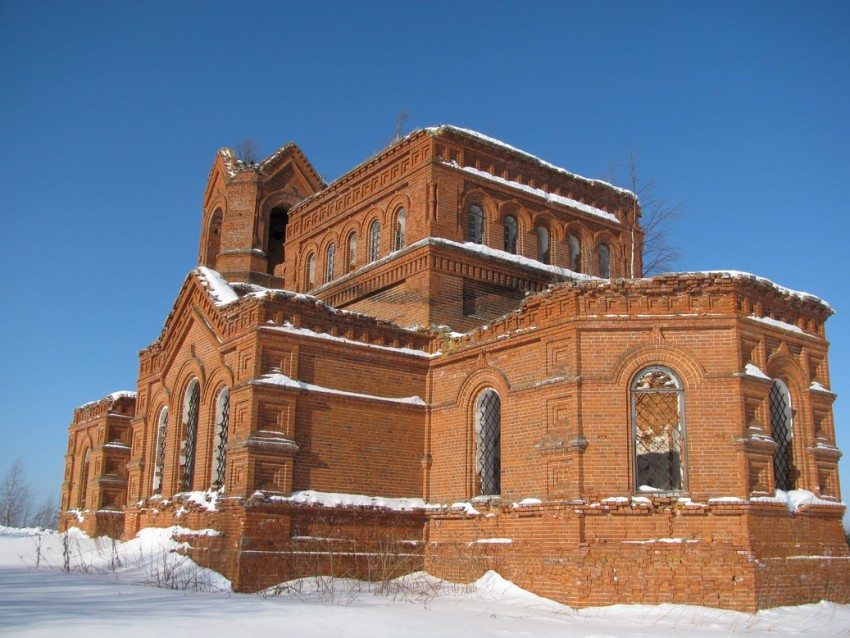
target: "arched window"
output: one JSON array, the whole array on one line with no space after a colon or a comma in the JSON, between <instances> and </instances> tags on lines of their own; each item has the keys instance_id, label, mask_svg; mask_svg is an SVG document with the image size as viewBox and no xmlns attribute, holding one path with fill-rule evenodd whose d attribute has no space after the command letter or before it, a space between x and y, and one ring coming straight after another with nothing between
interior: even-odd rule
<instances>
[{"instance_id":1,"label":"arched window","mask_svg":"<svg viewBox=\"0 0 850 638\"><path fill-rule=\"evenodd\" d=\"M162 491L163 474L165 461L165 456L167 435L168 413L167 407L163 407L160 411L157 424L155 450L154 453L154 465L152 481L152 492L156 494Z\"/></svg>"},{"instance_id":2,"label":"arched window","mask_svg":"<svg viewBox=\"0 0 850 638\"><path fill-rule=\"evenodd\" d=\"M205 262L210 268L215 269L216 265L217 256L221 248L221 229L223 218L222 210L218 207L211 216L207 229Z\"/></svg>"},{"instance_id":3,"label":"arched window","mask_svg":"<svg viewBox=\"0 0 850 638\"><path fill-rule=\"evenodd\" d=\"M674 491L683 489L684 463L684 393L682 384L676 374L666 367L652 366L640 371L631 387L633 423L633 437L635 488L639 491Z\"/></svg>"},{"instance_id":4,"label":"arched window","mask_svg":"<svg viewBox=\"0 0 850 638\"><path fill-rule=\"evenodd\" d=\"M599 276L603 278L610 278L610 251L607 244L602 243L597 247L599 264Z\"/></svg>"},{"instance_id":5,"label":"arched window","mask_svg":"<svg viewBox=\"0 0 850 638\"><path fill-rule=\"evenodd\" d=\"M539 261L545 264L550 264L550 239L549 230L543 226L537 226L537 245L538 261Z\"/></svg>"},{"instance_id":6,"label":"arched window","mask_svg":"<svg viewBox=\"0 0 850 638\"><path fill-rule=\"evenodd\" d=\"M397 214L394 238L394 250L399 250L405 246L406 242L406 212L402 207Z\"/></svg>"},{"instance_id":7,"label":"arched window","mask_svg":"<svg viewBox=\"0 0 850 638\"><path fill-rule=\"evenodd\" d=\"M327 249L325 267L325 283L329 283L334 279L335 261L335 244L331 243Z\"/></svg>"},{"instance_id":8,"label":"arched window","mask_svg":"<svg viewBox=\"0 0 850 638\"><path fill-rule=\"evenodd\" d=\"M286 231L288 216L286 209L282 208L274 208L271 212L269 218L267 249L267 273L272 275L276 274L275 269L284 263Z\"/></svg>"},{"instance_id":9,"label":"arched window","mask_svg":"<svg viewBox=\"0 0 850 638\"><path fill-rule=\"evenodd\" d=\"M774 454L774 473L776 489L787 491L795 489L796 479L798 473L794 463L792 444L793 435L791 399L787 384L775 378L769 396L771 427L771 435L778 445L777 449Z\"/></svg>"},{"instance_id":10,"label":"arched window","mask_svg":"<svg viewBox=\"0 0 850 638\"><path fill-rule=\"evenodd\" d=\"M581 272L581 263L580 240L575 236L570 234L568 241L570 253L570 270L577 272Z\"/></svg>"},{"instance_id":11,"label":"arched window","mask_svg":"<svg viewBox=\"0 0 850 638\"><path fill-rule=\"evenodd\" d=\"M311 253L308 257L307 261L306 282L306 286L308 290L315 287L316 267L316 253Z\"/></svg>"},{"instance_id":12,"label":"arched window","mask_svg":"<svg viewBox=\"0 0 850 638\"><path fill-rule=\"evenodd\" d=\"M355 269L356 265L357 241L357 236L356 232L351 232L349 235L347 244L348 248L347 261L346 259L347 268L346 272L351 272Z\"/></svg>"},{"instance_id":13,"label":"arched window","mask_svg":"<svg viewBox=\"0 0 850 638\"><path fill-rule=\"evenodd\" d=\"M83 510L86 506L86 502L89 478L90 478L90 469L91 451L89 447L83 456L84 460L81 470L80 477L80 483L78 503L78 507Z\"/></svg>"},{"instance_id":14,"label":"arched window","mask_svg":"<svg viewBox=\"0 0 850 638\"><path fill-rule=\"evenodd\" d=\"M484 226L484 218L483 211L480 206L473 204L475 205L470 206L468 213L468 241L474 243L483 244Z\"/></svg>"},{"instance_id":15,"label":"arched window","mask_svg":"<svg viewBox=\"0 0 850 638\"><path fill-rule=\"evenodd\" d=\"M501 491L500 485L501 467L501 404L499 394L494 389L486 389L480 394L476 403L475 418L476 450L475 461L478 484L477 495L499 495Z\"/></svg>"},{"instance_id":16,"label":"arched window","mask_svg":"<svg viewBox=\"0 0 850 638\"><path fill-rule=\"evenodd\" d=\"M181 444L180 463L181 468L180 491L191 491L193 486L198 422L200 399L200 388L198 380L194 379L188 386L184 396L182 418L185 434Z\"/></svg>"},{"instance_id":17,"label":"arched window","mask_svg":"<svg viewBox=\"0 0 850 638\"><path fill-rule=\"evenodd\" d=\"M219 394L217 399L214 426L214 443L212 465L212 487L220 489L224 488L225 484L226 456L226 449L229 427L229 390L225 388Z\"/></svg>"},{"instance_id":18,"label":"arched window","mask_svg":"<svg viewBox=\"0 0 850 638\"><path fill-rule=\"evenodd\" d=\"M375 261L379 258L380 242L380 222L376 219L371 223L369 233L369 262Z\"/></svg>"},{"instance_id":19,"label":"arched window","mask_svg":"<svg viewBox=\"0 0 850 638\"><path fill-rule=\"evenodd\" d=\"M510 215L509 215L504 218L504 250L509 253L513 254L517 254L518 226L516 218Z\"/></svg>"}]
</instances>

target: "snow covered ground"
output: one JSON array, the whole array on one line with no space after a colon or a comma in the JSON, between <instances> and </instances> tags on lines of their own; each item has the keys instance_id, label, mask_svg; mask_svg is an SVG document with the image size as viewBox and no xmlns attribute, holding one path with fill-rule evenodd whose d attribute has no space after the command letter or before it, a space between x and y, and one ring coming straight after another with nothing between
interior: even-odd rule
<instances>
[{"instance_id":1,"label":"snow covered ground","mask_svg":"<svg viewBox=\"0 0 850 638\"><path fill-rule=\"evenodd\" d=\"M576 610L529 594L491 572L473 586L454 586L418 574L385 593L372 592L365 583L327 580L292 583L274 595L232 594L227 579L169 551L178 546L161 530L147 530L136 540L122 544L71 533L66 544L58 534L0 528L0 635L5 636L153 636L226 636L364 637L386 636L459 638L519 636L564 637L595 636L677 636L695 638L733 635L762 636L850 636L850 606L827 603L769 610L753 615L693 606L617 606ZM66 553L71 572L63 571Z\"/></svg>"}]
</instances>

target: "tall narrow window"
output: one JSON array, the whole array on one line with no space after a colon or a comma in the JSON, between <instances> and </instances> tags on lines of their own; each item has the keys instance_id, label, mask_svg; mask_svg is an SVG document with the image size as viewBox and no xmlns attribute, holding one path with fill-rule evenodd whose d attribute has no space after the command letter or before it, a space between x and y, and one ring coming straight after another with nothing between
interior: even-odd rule
<instances>
[{"instance_id":1,"label":"tall narrow window","mask_svg":"<svg viewBox=\"0 0 850 638\"><path fill-rule=\"evenodd\" d=\"M195 378L189 385L184 396L182 419L185 431L184 438L181 444L180 464L181 468L180 491L192 491L194 476L195 457L200 397L199 381Z\"/></svg>"},{"instance_id":2,"label":"tall narrow window","mask_svg":"<svg viewBox=\"0 0 850 638\"><path fill-rule=\"evenodd\" d=\"M778 445L777 449L774 454L774 473L776 489L787 491L795 489L797 470L794 464L792 444L793 431L792 426L792 412L790 395L787 385L777 378L773 383L769 397L771 425L771 435Z\"/></svg>"},{"instance_id":3,"label":"tall narrow window","mask_svg":"<svg viewBox=\"0 0 850 638\"><path fill-rule=\"evenodd\" d=\"M399 250L405 246L406 242L406 212L402 207L397 214L394 239L394 250Z\"/></svg>"},{"instance_id":4,"label":"tall narrow window","mask_svg":"<svg viewBox=\"0 0 850 638\"><path fill-rule=\"evenodd\" d=\"M543 226L538 226L537 231L537 243L538 261L539 261L545 264L550 264L550 237L549 230Z\"/></svg>"},{"instance_id":5,"label":"tall narrow window","mask_svg":"<svg viewBox=\"0 0 850 638\"><path fill-rule=\"evenodd\" d=\"M570 270L577 272L581 272L581 256L579 239L575 236L571 235L568 240L570 255Z\"/></svg>"},{"instance_id":6,"label":"tall narrow window","mask_svg":"<svg viewBox=\"0 0 850 638\"><path fill-rule=\"evenodd\" d=\"M223 389L219 394L216 404L216 410L214 426L214 442L212 476L214 488L222 489L225 485L226 457L226 448L228 436L229 424L229 389Z\"/></svg>"},{"instance_id":7,"label":"tall narrow window","mask_svg":"<svg viewBox=\"0 0 850 638\"><path fill-rule=\"evenodd\" d=\"M504 250L509 253L513 254L517 254L518 226L516 218L510 215L509 215L504 218Z\"/></svg>"},{"instance_id":8,"label":"tall narrow window","mask_svg":"<svg viewBox=\"0 0 850 638\"><path fill-rule=\"evenodd\" d=\"M482 244L483 242L484 228L484 218L483 211L479 205L473 205L469 207L468 216L468 241L473 243Z\"/></svg>"},{"instance_id":9,"label":"tall narrow window","mask_svg":"<svg viewBox=\"0 0 850 638\"><path fill-rule=\"evenodd\" d=\"M599 272L599 276L603 278L610 278L610 251L608 245L603 243L598 245Z\"/></svg>"},{"instance_id":10,"label":"tall narrow window","mask_svg":"<svg viewBox=\"0 0 850 638\"><path fill-rule=\"evenodd\" d=\"M352 272L356 267L357 240L357 236L356 232L351 232L348 238L348 251L346 263L347 264L347 268L346 272Z\"/></svg>"},{"instance_id":11,"label":"tall narrow window","mask_svg":"<svg viewBox=\"0 0 850 638\"><path fill-rule=\"evenodd\" d=\"M315 287L316 277L316 253L311 253L308 258L307 263L306 282L306 286L308 290Z\"/></svg>"},{"instance_id":12,"label":"tall narrow window","mask_svg":"<svg viewBox=\"0 0 850 638\"><path fill-rule=\"evenodd\" d=\"M370 225L369 238L369 262L375 261L379 258L380 240L380 223L378 220L374 220Z\"/></svg>"},{"instance_id":13,"label":"tall narrow window","mask_svg":"<svg viewBox=\"0 0 850 638\"><path fill-rule=\"evenodd\" d=\"M205 264L214 270L216 267L216 260L221 247L221 229L223 217L222 209L218 208L214 212L211 217L207 228Z\"/></svg>"},{"instance_id":14,"label":"tall narrow window","mask_svg":"<svg viewBox=\"0 0 850 638\"><path fill-rule=\"evenodd\" d=\"M486 389L479 395L476 405L475 417L476 451L475 461L478 484L478 495L499 495L501 491L500 485L501 467L501 404L499 394L494 389Z\"/></svg>"},{"instance_id":15,"label":"tall narrow window","mask_svg":"<svg viewBox=\"0 0 850 638\"><path fill-rule=\"evenodd\" d=\"M168 412L167 407L163 407L160 411L158 421L156 435L156 442L154 456L154 465L152 481L152 492L156 494L162 491L163 474L165 461L165 452L167 436Z\"/></svg>"},{"instance_id":16,"label":"tall narrow window","mask_svg":"<svg viewBox=\"0 0 850 638\"><path fill-rule=\"evenodd\" d=\"M272 275L279 274L280 267L284 264L286 231L288 216L286 209L282 208L276 208L271 211L269 218L267 246L267 273Z\"/></svg>"},{"instance_id":17,"label":"tall narrow window","mask_svg":"<svg viewBox=\"0 0 850 638\"><path fill-rule=\"evenodd\" d=\"M90 477L90 465L91 453L90 449L87 449L84 456L84 461L81 469L80 478L80 483L78 503L78 507L85 510L87 496L88 484Z\"/></svg>"},{"instance_id":18,"label":"tall narrow window","mask_svg":"<svg viewBox=\"0 0 850 638\"><path fill-rule=\"evenodd\" d=\"M335 261L335 244L332 243L327 247L325 269L325 283L329 283L334 279Z\"/></svg>"},{"instance_id":19,"label":"tall narrow window","mask_svg":"<svg viewBox=\"0 0 850 638\"><path fill-rule=\"evenodd\" d=\"M684 394L681 382L672 371L664 367L652 366L639 373L632 387L632 400L635 486L638 491L674 491L683 489L684 463L683 459L684 443Z\"/></svg>"}]
</instances>

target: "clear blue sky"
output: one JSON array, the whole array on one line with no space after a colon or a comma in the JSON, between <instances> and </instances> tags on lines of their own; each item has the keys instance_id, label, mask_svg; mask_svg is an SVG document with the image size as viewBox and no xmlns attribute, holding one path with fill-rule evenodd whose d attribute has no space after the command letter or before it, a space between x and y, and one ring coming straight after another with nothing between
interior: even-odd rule
<instances>
[{"instance_id":1,"label":"clear blue sky","mask_svg":"<svg viewBox=\"0 0 850 638\"><path fill-rule=\"evenodd\" d=\"M408 111L406 130L445 122L478 130L588 177L604 177L634 149L642 176L654 179L661 195L687 210L670 237L683 253L678 270L740 269L825 298L838 310L827 325L839 447L850 455L850 301L847 210L850 203L850 4L846 2L525 2L309 2L284 4L279 2L14 2L0 1L0 118L4 148L0 156L0 208L3 245L0 260L5 281L0 322L3 374L0 384L0 473L20 457L39 496L59 490L72 408L116 390L135 388L139 350L155 340L185 276L196 264L203 189L216 150L252 136L266 155L290 140L298 143L325 179L332 180L382 148L393 135L397 114ZM850 458L842 461L844 494L850 494Z\"/></svg>"}]
</instances>

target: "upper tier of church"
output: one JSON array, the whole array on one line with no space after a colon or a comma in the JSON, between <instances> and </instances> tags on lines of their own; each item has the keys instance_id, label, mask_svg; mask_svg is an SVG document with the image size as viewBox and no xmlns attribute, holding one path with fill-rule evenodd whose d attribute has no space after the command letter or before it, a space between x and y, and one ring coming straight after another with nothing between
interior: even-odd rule
<instances>
[{"instance_id":1,"label":"upper tier of church","mask_svg":"<svg viewBox=\"0 0 850 638\"><path fill-rule=\"evenodd\" d=\"M228 281L252 283L313 294L334 307L357 311L408 326L446 325L463 332L515 309L526 294L539 291L554 281L594 277L613 278L641 276L642 234L639 203L633 193L604 182L581 177L480 133L450 126L418 129L327 185L300 149L290 142L260 163L242 163L229 148L220 150L213 164L204 197L199 264L219 271Z\"/></svg>"}]
</instances>

